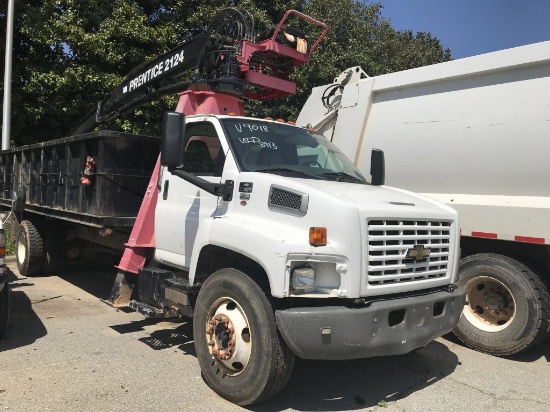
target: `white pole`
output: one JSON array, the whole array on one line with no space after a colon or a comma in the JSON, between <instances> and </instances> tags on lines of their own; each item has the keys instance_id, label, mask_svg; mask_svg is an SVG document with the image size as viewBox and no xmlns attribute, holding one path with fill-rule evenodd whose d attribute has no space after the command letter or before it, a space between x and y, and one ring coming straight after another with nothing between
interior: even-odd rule
<instances>
[{"instance_id":1,"label":"white pole","mask_svg":"<svg viewBox=\"0 0 550 412\"><path fill-rule=\"evenodd\" d=\"M6 39L5 62L4 88L3 111L2 134L2 151L10 148L11 109L11 86L12 66L13 30L14 0L8 0L7 20Z\"/></svg>"}]
</instances>

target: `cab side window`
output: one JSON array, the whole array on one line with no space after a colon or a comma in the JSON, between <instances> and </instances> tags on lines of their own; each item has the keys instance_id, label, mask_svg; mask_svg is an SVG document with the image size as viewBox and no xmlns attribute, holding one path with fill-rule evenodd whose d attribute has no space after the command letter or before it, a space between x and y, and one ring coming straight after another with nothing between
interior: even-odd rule
<instances>
[{"instance_id":1,"label":"cab side window","mask_svg":"<svg viewBox=\"0 0 550 412\"><path fill-rule=\"evenodd\" d=\"M189 123L186 128L186 139L185 158L183 170L196 175L211 176L221 176L225 156L221 147L220 141L215 130L214 125L208 122L197 122L195 123Z\"/></svg>"}]
</instances>

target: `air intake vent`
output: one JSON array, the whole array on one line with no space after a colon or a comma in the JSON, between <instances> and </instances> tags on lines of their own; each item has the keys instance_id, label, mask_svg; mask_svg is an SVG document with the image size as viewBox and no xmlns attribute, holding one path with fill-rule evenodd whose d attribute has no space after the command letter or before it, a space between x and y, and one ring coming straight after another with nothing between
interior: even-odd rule
<instances>
[{"instance_id":1,"label":"air intake vent","mask_svg":"<svg viewBox=\"0 0 550 412\"><path fill-rule=\"evenodd\" d=\"M270 204L298 210L300 210L302 201L302 196L297 194L276 188L273 188L270 195Z\"/></svg>"},{"instance_id":2,"label":"air intake vent","mask_svg":"<svg viewBox=\"0 0 550 412\"><path fill-rule=\"evenodd\" d=\"M302 216L307 213L308 201L308 195L286 188L281 187L273 184L270 189L268 204L269 209L281 212L285 212Z\"/></svg>"}]
</instances>

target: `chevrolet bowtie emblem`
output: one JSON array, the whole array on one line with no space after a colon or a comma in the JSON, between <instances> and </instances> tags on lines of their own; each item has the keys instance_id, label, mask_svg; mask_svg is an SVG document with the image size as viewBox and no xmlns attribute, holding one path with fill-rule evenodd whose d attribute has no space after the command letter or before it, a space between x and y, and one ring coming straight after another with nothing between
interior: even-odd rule
<instances>
[{"instance_id":1,"label":"chevrolet bowtie emblem","mask_svg":"<svg viewBox=\"0 0 550 412\"><path fill-rule=\"evenodd\" d=\"M425 259L426 258L430 255L432 249L426 248L422 245L415 245L415 247L407 250L406 258L410 258L416 261Z\"/></svg>"}]
</instances>

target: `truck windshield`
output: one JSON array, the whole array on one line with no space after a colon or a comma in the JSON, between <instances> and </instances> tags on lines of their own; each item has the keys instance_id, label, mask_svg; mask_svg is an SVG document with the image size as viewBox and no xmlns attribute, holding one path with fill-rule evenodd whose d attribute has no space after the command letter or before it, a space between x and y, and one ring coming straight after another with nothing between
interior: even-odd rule
<instances>
[{"instance_id":1,"label":"truck windshield","mask_svg":"<svg viewBox=\"0 0 550 412\"><path fill-rule=\"evenodd\" d=\"M242 171L255 171L282 174L290 174L294 173L303 177L309 176L315 178L349 182L366 183L365 179L349 159L335 146L322 135L312 133L304 129L286 124L247 119L234 118L221 120L228 137L237 162Z\"/></svg>"}]
</instances>

